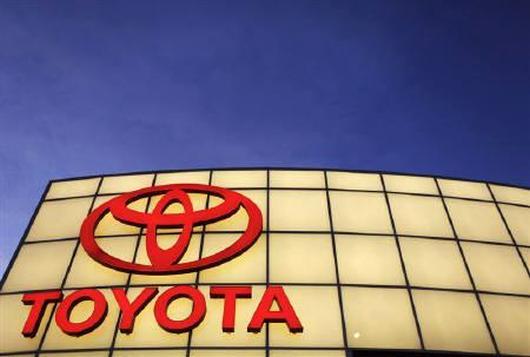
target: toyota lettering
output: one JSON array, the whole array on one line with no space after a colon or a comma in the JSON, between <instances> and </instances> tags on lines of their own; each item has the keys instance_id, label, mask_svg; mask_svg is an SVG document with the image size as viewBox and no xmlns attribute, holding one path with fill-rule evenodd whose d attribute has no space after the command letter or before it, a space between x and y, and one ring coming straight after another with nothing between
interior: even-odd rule
<instances>
[{"instance_id":1,"label":"toyota lettering","mask_svg":"<svg viewBox=\"0 0 530 357\"><path fill-rule=\"evenodd\" d=\"M151 275L165 275L189 273L217 266L233 259L242 254L256 242L262 230L262 215L258 206L242 194L224 188L198 184L173 184L145 188L122 194L95 208L84 221L80 230L80 243L89 256L106 267L124 272ZM133 301L127 297L127 289L113 288L112 293L120 311L119 332L128 334L133 331L135 319L151 300L155 299L154 316L159 326L168 332L177 333L187 332L199 325L207 313L205 298L198 288L188 285L177 285L159 294L158 287L145 287ZM59 290L23 294L22 302L32 306L22 330L24 337L33 338L38 330L45 310L49 303L58 303L54 320L64 333L73 336L82 336L95 330L105 319L108 309L108 302L100 290L94 288L76 290L67 294ZM95 232L100 221L108 212L121 223L140 227L145 233L147 254L151 264L145 265L122 260L107 253L100 246ZM242 208L248 216L248 225L239 238L229 246L214 254L189 262L180 262L189 247L194 227L219 222L232 216ZM248 332L256 333L261 331L265 323L285 323L292 333L303 332L303 327L282 286L271 285L266 288L247 327ZM238 299L248 299L252 297L252 287L247 285L229 286L212 286L210 288L210 299L224 299L223 317L219 324L223 332L229 333L235 330L236 303ZM188 299L193 304L189 315L182 319L172 318L168 312L169 305L176 299ZM189 194L205 194L221 199L221 203L213 207L195 211ZM164 249L159 246L157 230L172 228L181 230L173 245ZM70 317L73 309L85 300L94 304L92 309L84 321L73 321ZM156 196L159 200L151 212L140 212L128 207L135 201ZM182 213L165 213L166 209L175 202L183 207Z\"/></svg>"}]
</instances>

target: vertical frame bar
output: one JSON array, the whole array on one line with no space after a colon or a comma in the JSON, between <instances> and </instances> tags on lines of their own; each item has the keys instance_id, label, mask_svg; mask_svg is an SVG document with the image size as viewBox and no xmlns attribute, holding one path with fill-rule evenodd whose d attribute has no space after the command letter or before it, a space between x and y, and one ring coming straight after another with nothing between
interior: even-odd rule
<instances>
[{"instance_id":1,"label":"vertical frame bar","mask_svg":"<svg viewBox=\"0 0 530 357\"><path fill-rule=\"evenodd\" d=\"M111 344L109 351L109 357L113 355L115 347L116 339L119 332L119 325L121 317L122 316L121 311L119 311L113 336ZM142 237L144 233L144 228L142 227L138 235L133 255L132 263L136 261L138 252ZM129 291L133 273L129 272L128 277L126 283L125 290L126 294ZM150 206L151 200L151 196L148 196L146 204L145 213L148 213ZM157 173L154 173L153 180L152 178L151 186L154 186L157 178Z\"/></svg>"},{"instance_id":2,"label":"vertical frame bar","mask_svg":"<svg viewBox=\"0 0 530 357\"><path fill-rule=\"evenodd\" d=\"M417 311L415 305L409 280L405 264L395 223L385 183L383 175L379 174L381 182L389 216L391 224L392 230L399 256L401 265L405 280L406 286L415 322L420 344L422 350L425 350L425 346L422 332L418 317Z\"/></svg>"},{"instance_id":3,"label":"vertical frame bar","mask_svg":"<svg viewBox=\"0 0 530 357\"><path fill-rule=\"evenodd\" d=\"M199 254L198 259L202 258L204 242L206 230L206 225L204 225L202 229L200 239ZM186 357L191 357L191 345L193 330L189 330L188 341L186 351ZM197 289L199 285L200 275L200 271L197 271L196 274L195 284L194 285ZM209 170L208 186L212 184L213 170ZM210 196L211 195L207 194L205 208L209 208L210 200Z\"/></svg>"},{"instance_id":4,"label":"vertical frame bar","mask_svg":"<svg viewBox=\"0 0 530 357\"><path fill-rule=\"evenodd\" d=\"M495 205L497 210L506 229L519 256L528 276L530 277L530 273L528 265L526 263L522 253L518 244L507 222L505 217L495 196L491 188L489 183L486 183L486 185Z\"/></svg>"},{"instance_id":5,"label":"vertical frame bar","mask_svg":"<svg viewBox=\"0 0 530 357\"><path fill-rule=\"evenodd\" d=\"M327 212L329 221L334 261L334 265L336 278L336 284L339 302L340 314L341 315L342 333L344 349L345 353L347 353L349 344L348 343L348 338L347 334L344 310L341 284L338 264L338 260L334 227L333 223L333 219L329 189L327 172L325 169L322 174L324 174L325 190L327 205Z\"/></svg>"},{"instance_id":6,"label":"vertical frame bar","mask_svg":"<svg viewBox=\"0 0 530 357\"><path fill-rule=\"evenodd\" d=\"M266 287L270 286L270 170L266 169L266 222L265 226L266 234ZM270 335L269 324L267 321L266 326L265 356L269 357L270 353Z\"/></svg>"},{"instance_id":7,"label":"vertical frame bar","mask_svg":"<svg viewBox=\"0 0 530 357\"><path fill-rule=\"evenodd\" d=\"M482 315L484 320L493 345L495 350L496 354L499 354L499 351L497 343L491 327L487 317L479 294L477 290L475 282L473 278L471 270L467 261L458 235L455 228L448 208L437 178L435 176L434 180L438 191L439 196L442 201L443 206L448 220L462 258L472 286L473 292L475 296L479 306Z\"/></svg>"},{"instance_id":8,"label":"vertical frame bar","mask_svg":"<svg viewBox=\"0 0 530 357\"><path fill-rule=\"evenodd\" d=\"M36 353L36 356L39 356L42 351L42 348L48 331L51 325L53 319L54 313L57 307L57 303L53 307L52 311L48 320ZM78 249L80 244L80 239L77 239L77 241L62 281L60 289L64 289L66 282ZM93 208L103 181L103 177L100 177L99 180L96 191L93 196L87 215L91 212Z\"/></svg>"}]
</instances>

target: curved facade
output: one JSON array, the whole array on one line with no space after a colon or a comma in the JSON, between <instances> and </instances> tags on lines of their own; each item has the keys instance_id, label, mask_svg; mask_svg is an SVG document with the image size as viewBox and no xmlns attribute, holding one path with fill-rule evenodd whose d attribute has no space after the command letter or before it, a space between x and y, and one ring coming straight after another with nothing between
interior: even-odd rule
<instances>
[{"instance_id":1,"label":"curved facade","mask_svg":"<svg viewBox=\"0 0 530 357\"><path fill-rule=\"evenodd\" d=\"M372 355L378 351L392 350L396 353L435 351L517 355L530 355L530 278L530 189L479 182L411 175L324 170L252 169L235 170L223 169L129 174L51 181L2 281L0 296L0 354L101 356L158 355L187 356L319 356ZM171 184L197 184L222 187L240 193L258 206L262 216L262 232L249 249L231 260L204 270L168 275L146 275L112 269L93 259L78 241L80 228L88 213L120 194L148 187ZM153 317L153 301L137 316L132 333L121 333L117 327L120 314L110 288L122 287L130 297L137 296L143 288L157 286L160 292L181 284L197 287L206 297L206 313L203 321L190 331L173 334L160 328ZM84 288L98 288L108 299L108 312L102 323L89 333L76 338L62 332L53 316L56 312L55 302L48 304L34 338L24 337L21 332L30 310L21 300L24 293L60 289L64 294ZM106 252L125 261L141 264L149 263L144 229L117 220L108 212L98 223L95 233L97 242ZM196 226L181 262L194 261L216 253L231 245L246 229L249 217L241 207L236 213L218 222ZM291 333L284 323L269 323L258 333L247 332L247 326L265 289L269 285L282 286L303 326L303 332ZM252 298L237 300L234 333L222 332L223 300L209 298L208 290L212 286L252 286ZM190 193L193 211L214 207L222 203L219 198L199 193ZM140 212L152 212L160 197L150 196L133 200L128 207ZM166 248L174 244L179 228L159 228L156 233L159 245ZM71 312L71 321L84 321L91 312L91 303L80 303ZM169 309L173 317L186 316L191 308L187 302L178 300ZM163 214L182 212L182 205L177 203L167 207Z\"/></svg>"}]
</instances>

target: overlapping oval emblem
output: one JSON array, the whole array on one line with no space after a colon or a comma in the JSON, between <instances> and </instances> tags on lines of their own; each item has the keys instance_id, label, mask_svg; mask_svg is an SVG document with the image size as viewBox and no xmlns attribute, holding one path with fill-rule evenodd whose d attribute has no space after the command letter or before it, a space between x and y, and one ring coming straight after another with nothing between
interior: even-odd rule
<instances>
[{"instance_id":1,"label":"overlapping oval emblem","mask_svg":"<svg viewBox=\"0 0 530 357\"><path fill-rule=\"evenodd\" d=\"M262 215L256 204L240 193L220 187L198 184L174 184L149 187L123 194L110 200L93 210L83 222L80 233L81 244L87 253L95 260L106 266L120 271L154 275L162 275L186 273L216 266L237 257L251 247L257 240L262 230ZM129 262L110 255L99 246L95 234L99 221L109 213L121 223L144 228L146 239L146 247L150 265ZM246 229L236 241L224 249L210 256L202 257L194 261L180 262L190 243L194 226L218 222L228 218L235 214L240 209L245 210L248 216L248 223ZM204 194L219 197L223 202L213 207L195 211L189 195L193 193ZM166 249L159 247L157 231L160 228L182 228L178 238L172 246ZM162 196L151 212L141 212L128 208L129 204L139 199L154 196ZM179 203L183 209L182 213L165 213L166 208L174 203Z\"/></svg>"}]
</instances>

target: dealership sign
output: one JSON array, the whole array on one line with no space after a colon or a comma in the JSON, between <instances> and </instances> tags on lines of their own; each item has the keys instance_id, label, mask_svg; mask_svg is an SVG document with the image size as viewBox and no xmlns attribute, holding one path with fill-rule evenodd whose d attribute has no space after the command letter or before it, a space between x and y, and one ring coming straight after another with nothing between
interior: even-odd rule
<instances>
[{"instance_id":1,"label":"dealership sign","mask_svg":"<svg viewBox=\"0 0 530 357\"><path fill-rule=\"evenodd\" d=\"M256 204L242 194L223 188L198 184L174 184L149 187L120 195L99 206L88 215L81 226L80 239L82 247L92 259L109 268L124 272L151 275L167 275L194 272L214 267L229 261L244 253L256 242L262 230L262 215ZM112 292L120 311L119 331L127 334L133 331L136 318L150 302L154 301L154 315L159 326L169 332L180 333L188 331L199 325L207 313L205 297L196 287L188 285L176 285L160 293L158 287L146 287L132 300L127 297L127 290L115 287ZM26 293L21 300L31 308L22 331L25 337L35 337L47 305L51 303L59 303L55 313L55 320L60 329L68 335L79 336L89 333L95 329L105 320L108 310L108 302L101 290L89 288L77 290L65 294L60 290ZM108 213L123 224L141 227L146 233L146 249L150 264L140 264L120 259L105 252L98 244L95 234L98 224ZM237 241L222 250L194 261L180 262L190 243L194 226L219 222L232 216L242 208L248 216L248 225ZM282 286L271 286L266 288L247 326L247 332L260 332L265 323L284 323L292 333L303 332L303 327ZM252 298L252 287L243 285L210 286L209 299L224 299L224 310L220 326L224 332L234 332L237 300ZM174 319L168 315L168 306L177 299L189 299L192 303L191 313L183 319ZM205 194L217 197L223 202L213 207L195 211L191 202L190 194ZM166 249L161 248L157 240L157 230L166 228L177 228L181 230L178 238L172 246ZM129 205L135 201L156 196L161 197L151 212L141 212L130 209ZM83 301L91 301L93 309L84 321L71 321L72 310ZM167 208L174 203L181 204L183 213L166 213Z\"/></svg>"}]
</instances>

